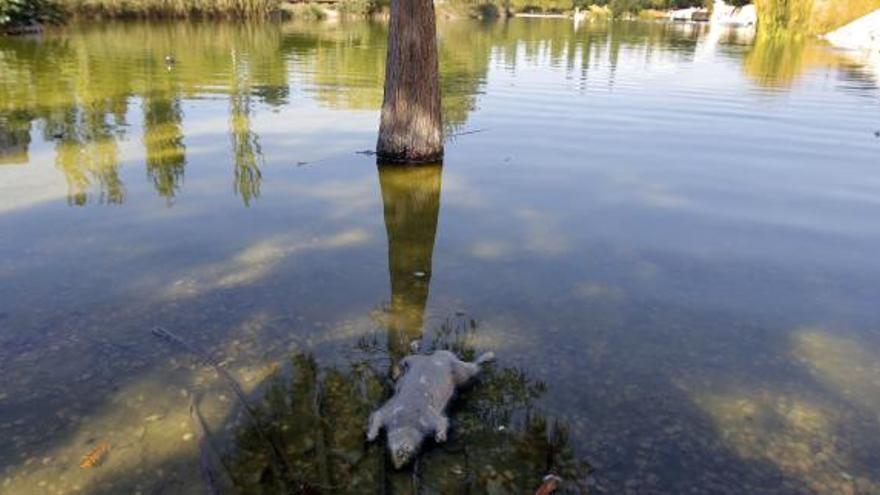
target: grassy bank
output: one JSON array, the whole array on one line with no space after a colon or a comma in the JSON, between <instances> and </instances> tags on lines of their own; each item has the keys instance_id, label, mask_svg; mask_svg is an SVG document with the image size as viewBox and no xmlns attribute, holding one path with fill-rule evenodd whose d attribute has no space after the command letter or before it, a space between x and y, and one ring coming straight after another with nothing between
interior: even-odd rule
<instances>
[{"instance_id":1,"label":"grassy bank","mask_svg":"<svg viewBox=\"0 0 880 495\"><path fill-rule=\"evenodd\" d=\"M0 0L0 27L5 23L39 23L45 19L43 12L52 11L63 11L66 16L79 16L103 18L122 18L127 17L152 18L223 17L232 18L286 17L305 18L320 18L330 15L367 16L387 10L391 0L340 0L332 4L324 3L320 4L307 2L291 3L286 0ZM469 17L488 18L520 13L555 13L570 12L576 9L617 17L628 15L647 15L654 18L657 13L669 9L703 5L708 0L447 0L437 5L438 12L444 17Z\"/></svg>"},{"instance_id":2,"label":"grassy bank","mask_svg":"<svg viewBox=\"0 0 880 495\"><path fill-rule=\"evenodd\" d=\"M59 19L59 14L106 18L119 17L159 18L164 17L212 17L245 18L276 17L321 18L329 14L336 15L367 16L387 9L391 0L341 0L333 4L300 3L292 4L285 0L0 0L0 31L12 28L34 26ZM671 9L711 4L708 0L447 0L437 5L438 13L446 17L472 17L487 18L519 13L553 13L570 12L576 8L615 17L628 16L652 17ZM825 33L880 7L880 0L753 0L757 8L762 31L810 34ZM734 4L746 4L749 0L727 0Z\"/></svg>"},{"instance_id":3,"label":"grassy bank","mask_svg":"<svg viewBox=\"0 0 880 495\"><path fill-rule=\"evenodd\" d=\"M282 15L282 0L0 0L0 34L33 31L45 24L58 22L71 16L111 18L138 17L142 18L197 17L254 18Z\"/></svg>"},{"instance_id":4,"label":"grassy bank","mask_svg":"<svg viewBox=\"0 0 880 495\"><path fill-rule=\"evenodd\" d=\"M76 14L109 17L190 17L195 16L218 17L266 17L278 14L282 0L58 0L66 11Z\"/></svg>"},{"instance_id":5,"label":"grassy bank","mask_svg":"<svg viewBox=\"0 0 880 495\"><path fill-rule=\"evenodd\" d=\"M779 33L821 34L829 32L846 24L880 7L880 0L754 0L758 13L761 30L766 33Z\"/></svg>"}]
</instances>

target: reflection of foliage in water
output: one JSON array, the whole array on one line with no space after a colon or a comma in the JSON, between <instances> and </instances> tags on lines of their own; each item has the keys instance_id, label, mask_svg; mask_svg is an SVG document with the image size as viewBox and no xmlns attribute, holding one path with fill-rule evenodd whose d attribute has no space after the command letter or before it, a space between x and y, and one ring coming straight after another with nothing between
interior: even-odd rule
<instances>
[{"instance_id":1,"label":"reflection of foliage in water","mask_svg":"<svg viewBox=\"0 0 880 495\"><path fill-rule=\"evenodd\" d=\"M31 117L25 112L18 112L14 111L7 114L0 112L0 165L7 164L26 164L28 160L28 147L31 141L30 135L31 125Z\"/></svg>"},{"instance_id":2,"label":"reflection of foliage in water","mask_svg":"<svg viewBox=\"0 0 880 495\"><path fill-rule=\"evenodd\" d=\"M246 207L250 204L251 200L259 197L262 175L260 169L263 159L259 138L256 133L252 131L250 122L251 106L250 94L246 91L233 91L231 98L230 135L234 172L234 180L233 187L235 192L240 195ZM247 81L237 81L235 87L247 86Z\"/></svg>"},{"instance_id":3,"label":"reflection of foliage in water","mask_svg":"<svg viewBox=\"0 0 880 495\"><path fill-rule=\"evenodd\" d=\"M383 387L380 380L366 367L356 367L346 373L333 369L320 370L313 356L296 355L291 359L292 376L288 378L279 373L271 379L262 405L257 412L266 425L265 431L282 446L287 457L297 476L313 487L320 487L330 492L350 487L353 493L361 493L368 488L378 486L380 467L376 448L364 450L363 427L372 404L381 398ZM242 493L281 493L285 487L275 471L261 434L251 426L240 433L231 464L232 474Z\"/></svg>"},{"instance_id":4,"label":"reflection of foliage in water","mask_svg":"<svg viewBox=\"0 0 880 495\"><path fill-rule=\"evenodd\" d=\"M283 446L298 475L317 491L328 493L375 493L381 490L404 493L415 490L427 493L522 493L535 489L544 475L552 470L567 479L566 490L576 493L586 492L579 480L584 480L589 470L586 463L576 458L569 443L569 431L564 423L552 420L537 411L534 403L544 393L545 385L528 377L523 370L490 366L473 386L465 389L451 408L452 432L448 443L427 448L414 468L396 473L385 460L385 445L381 442L364 444L365 425L368 416L389 394L387 350L366 338L359 347L358 355L346 369L322 368L313 357L299 354L292 357L290 375L279 372L270 382L258 413L271 436ZM281 488L259 433L250 425L239 433L236 448L229 457L232 475L243 493L275 493ZM436 332L428 349L450 349L472 357L475 351L468 343L477 326L471 322L458 319L448 321Z\"/></svg>"},{"instance_id":5,"label":"reflection of foliage in water","mask_svg":"<svg viewBox=\"0 0 880 495\"><path fill-rule=\"evenodd\" d=\"M124 201L125 191L117 170L118 158L118 144L114 133L124 122L122 117L117 114L115 121L108 121L107 109L95 106L83 108L72 108L66 111L56 111L47 116L44 127L56 141L56 165L64 174L68 187L68 203L78 205L86 204L88 196L87 192L93 185L97 185L100 192L99 202L120 203Z\"/></svg>"},{"instance_id":6,"label":"reflection of foliage in water","mask_svg":"<svg viewBox=\"0 0 880 495\"><path fill-rule=\"evenodd\" d=\"M55 158L68 181L71 204L85 204L93 193L100 201L121 202L125 192L116 169L120 158L118 142L127 130L125 122L133 102L141 102L147 174L159 196L170 198L180 190L186 159L182 103L190 98L220 94L230 100L230 134L234 191L248 204L260 194L260 142L251 127L255 102L276 106L286 104L291 73L304 80L317 101L328 107L352 109L379 109L388 29L382 23L288 24L174 23L81 25L38 40L0 39L0 114L27 115L50 141L62 131ZM696 32L691 37L668 25L638 23L598 25L577 31L569 23L512 21L492 23L450 23L441 25L439 46L445 127L449 134L463 127L475 106L494 58L511 68L547 57L551 65L580 71L582 80L590 68L600 63L615 66L623 49L645 49L645 59L665 51L649 49L656 45L676 45L676 53L687 55L695 46ZM30 143L17 138L16 160L22 160Z\"/></svg>"},{"instance_id":7,"label":"reflection of foliage in water","mask_svg":"<svg viewBox=\"0 0 880 495\"><path fill-rule=\"evenodd\" d=\"M745 57L743 69L759 83L765 86L789 86L802 71L803 61L804 41L802 37L792 37L768 35L763 32L756 37L754 45Z\"/></svg>"},{"instance_id":8,"label":"reflection of foliage in water","mask_svg":"<svg viewBox=\"0 0 880 495\"><path fill-rule=\"evenodd\" d=\"M546 392L546 385L529 377L525 370L493 366L486 369L475 386L464 389L454 405L453 433L448 443L426 454L422 463L420 477L426 487L437 493L525 493L535 489L538 481L550 471L566 479L564 493L586 493L585 479L589 472L589 465L575 456L569 438L569 428L565 422L554 420L537 410L535 403ZM428 351L447 349L468 360L474 359L477 353L472 344L478 326L476 321L468 319L447 319L431 336Z\"/></svg>"},{"instance_id":9,"label":"reflection of foliage in water","mask_svg":"<svg viewBox=\"0 0 880 495\"><path fill-rule=\"evenodd\" d=\"M787 30L779 30L773 31L763 30L756 36L754 44L746 55L743 64L743 71L757 83L766 87L786 88L790 86L803 74L812 68L825 67L843 63L844 59L838 54L829 50L823 46L818 46L798 33L793 33Z\"/></svg>"},{"instance_id":10,"label":"reflection of foliage in water","mask_svg":"<svg viewBox=\"0 0 880 495\"><path fill-rule=\"evenodd\" d=\"M155 189L159 195L168 199L173 198L183 179L186 161L183 139L182 118L179 101L169 99L167 95L151 95L144 101L144 143L146 151L146 163L147 175L152 181Z\"/></svg>"},{"instance_id":11,"label":"reflection of foliage in water","mask_svg":"<svg viewBox=\"0 0 880 495\"><path fill-rule=\"evenodd\" d=\"M101 202L122 202L125 192L116 170L119 164L118 142L126 130L125 119L132 101L142 100L146 173L160 197L171 198L179 189L186 162L183 119L180 101L193 95L223 91L233 100L255 96L270 105L284 104L287 92L287 66L280 52L280 32L271 26L179 23L169 24L139 24L91 25L40 40L24 39L2 39L0 46L0 114L27 115L41 127L46 140L56 140L56 162L68 180L70 204L86 204L93 190ZM237 137L251 133L239 118L231 127L233 147L240 150L239 157L260 153L253 138L241 142ZM235 168L236 188L248 200L258 189L259 173L247 166L245 173ZM243 73L247 76L247 84L235 84ZM173 64L166 63L165 55L173 55ZM258 162L237 161L251 165Z\"/></svg>"},{"instance_id":12,"label":"reflection of foliage in water","mask_svg":"<svg viewBox=\"0 0 880 495\"><path fill-rule=\"evenodd\" d=\"M380 22L330 24L300 23L292 25L294 30L284 43L298 54L297 63L303 67L315 85L315 97L324 104L337 108L377 110L381 105L387 40L387 27ZM445 132L452 133L464 126L469 112L475 108L476 96L484 82L489 64L492 39L492 32L484 26L467 23L459 25L454 23L441 28L439 48L442 107Z\"/></svg>"}]
</instances>

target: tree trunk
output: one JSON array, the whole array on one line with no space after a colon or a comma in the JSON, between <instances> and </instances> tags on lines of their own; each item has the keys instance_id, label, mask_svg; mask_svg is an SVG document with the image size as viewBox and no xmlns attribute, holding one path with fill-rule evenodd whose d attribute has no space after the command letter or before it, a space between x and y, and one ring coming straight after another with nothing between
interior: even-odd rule
<instances>
[{"instance_id":1,"label":"tree trunk","mask_svg":"<svg viewBox=\"0 0 880 495\"><path fill-rule=\"evenodd\" d=\"M379 161L404 163L437 162L443 158L443 143L435 17L433 0L392 0L383 103L377 150Z\"/></svg>"}]
</instances>

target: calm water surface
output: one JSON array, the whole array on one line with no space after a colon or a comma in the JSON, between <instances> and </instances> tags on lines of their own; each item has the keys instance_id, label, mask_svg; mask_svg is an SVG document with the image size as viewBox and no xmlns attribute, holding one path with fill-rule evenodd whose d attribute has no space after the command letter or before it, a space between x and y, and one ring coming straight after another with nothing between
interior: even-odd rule
<instances>
[{"instance_id":1,"label":"calm water surface","mask_svg":"<svg viewBox=\"0 0 880 495\"><path fill-rule=\"evenodd\" d=\"M297 481L323 493L530 493L549 470L563 473L569 493L880 494L880 223L880 95L876 70L816 43L768 40L685 25L627 23L574 25L565 20L519 20L490 24L446 22L439 29L448 155L442 167L385 168L363 151L375 146L387 30L382 24L358 23L273 25L108 24L74 27L36 39L0 38L0 492L12 494L97 493L205 493L199 470L199 430L189 408L193 403L210 431L201 453L242 493L280 493L284 475L268 453L266 437L281 445ZM499 360L454 406L450 443L429 447L416 467L397 474L386 465L381 446L363 444L365 416L389 394L389 367L419 338L424 349L451 348L465 355L492 349ZM160 325L207 353L240 382L260 420L249 420L229 385L186 351L150 335ZM102 441L111 447L97 468L80 469L79 462Z\"/></svg>"}]
</instances>

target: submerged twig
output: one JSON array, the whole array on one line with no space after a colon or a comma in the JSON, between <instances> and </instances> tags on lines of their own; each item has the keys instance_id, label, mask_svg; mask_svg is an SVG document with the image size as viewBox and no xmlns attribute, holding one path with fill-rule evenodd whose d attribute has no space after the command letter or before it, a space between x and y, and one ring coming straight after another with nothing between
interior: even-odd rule
<instances>
[{"instance_id":1,"label":"submerged twig","mask_svg":"<svg viewBox=\"0 0 880 495\"><path fill-rule=\"evenodd\" d=\"M337 153L337 155L333 155L321 158L315 160L305 161L297 161L296 164L297 167L314 164L327 161L331 159L342 155Z\"/></svg>"},{"instance_id":2,"label":"submerged twig","mask_svg":"<svg viewBox=\"0 0 880 495\"><path fill-rule=\"evenodd\" d=\"M316 444L318 471L323 485L330 486L330 472L328 464L328 453L327 444L323 421L322 401L323 391L318 373L316 371L314 384L315 390L312 407L314 416L318 418L318 422L315 433L316 435Z\"/></svg>"},{"instance_id":3,"label":"submerged twig","mask_svg":"<svg viewBox=\"0 0 880 495\"><path fill-rule=\"evenodd\" d=\"M450 134L445 137L450 138L454 138L462 136L480 133L484 132L488 130L487 128L480 128L471 130L467 131L464 131L456 133Z\"/></svg>"},{"instance_id":4,"label":"submerged twig","mask_svg":"<svg viewBox=\"0 0 880 495\"><path fill-rule=\"evenodd\" d=\"M412 488L415 495L420 495L421 491L421 480L422 476L421 467L421 463L419 458L417 458L414 463L412 475Z\"/></svg>"},{"instance_id":5,"label":"submerged twig","mask_svg":"<svg viewBox=\"0 0 880 495\"><path fill-rule=\"evenodd\" d=\"M208 433L203 419L198 411L196 402L193 400L190 405L190 418L195 434L199 450L200 462L200 467L203 479L205 483L205 488L208 495L219 495L220 474L215 470L212 460L215 453L213 446L208 437Z\"/></svg>"},{"instance_id":6,"label":"submerged twig","mask_svg":"<svg viewBox=\"0 0 880 495\"><path fill-rule=\"evenodd\" d=\"M240 401L252 420L256 421L256 414L237 381L215 360L202 350L195 347L169 331L161 327L155 327L152 331L153 335L159 338L184 349L195 357L205 365L214 369L227 383L237 396Z\"/></svg>"},{"instance_id":7,"label":"submerged twig","mask_svg":"<svg viewBox=\"0 0 880 495\"><path fill-rule=\"evenodd\" d=\"M250 404L237 381L215 360L202 350L185 341L180 337L161 327L155 327L151 330L153 335L165 341L183 349L198 359L201 363L214 369L227 383L237 396L246 412L252 421L255 431L267 445L270 449L273 461L283 480L291 482L296 485L294 493L305 492L305 484L294 478L292 469L288 463L283 451L262 428L256 412Z\"/></svg>"}]
</instances>

